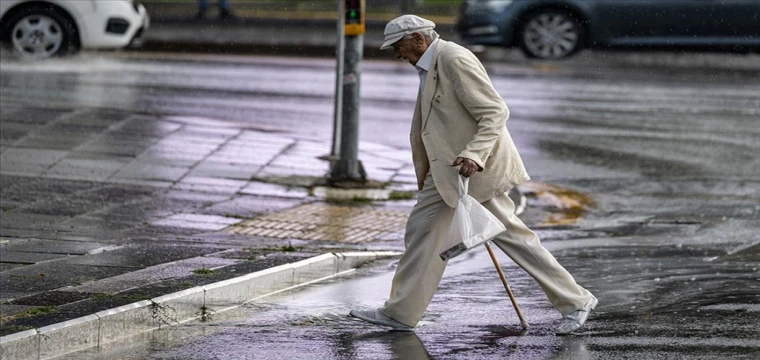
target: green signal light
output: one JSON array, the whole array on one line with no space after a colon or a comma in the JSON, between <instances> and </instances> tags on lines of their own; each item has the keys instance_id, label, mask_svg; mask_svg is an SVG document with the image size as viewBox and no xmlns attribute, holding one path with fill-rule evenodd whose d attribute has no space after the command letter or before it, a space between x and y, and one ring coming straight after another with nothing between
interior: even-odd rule
<instances>
[{"instance_id":1,"label":"green signal light","mask_svg":"<svg viewBox=\"0 0 760 360\"><path fill-rule=\"evenodd\" d=\"M354 10L350 10L349 13L349 18L353 18L352 19L357 17L357 12Z\"/></svg>"}]
</instances>

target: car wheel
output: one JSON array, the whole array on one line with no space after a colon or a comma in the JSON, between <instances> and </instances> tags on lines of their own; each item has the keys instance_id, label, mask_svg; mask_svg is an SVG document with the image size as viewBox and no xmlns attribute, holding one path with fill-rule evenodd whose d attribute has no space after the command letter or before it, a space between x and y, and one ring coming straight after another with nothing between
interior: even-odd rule
<instances>
[{"instance_id":1,"label":"car wheel","mask_svg":"<svg viewBox=\"0 0 760 360\"><path fill-rule=\"evenodd\" d=\"M12 16L7 23L8 29L6 41L15 53L23 58L40 59L73 54L78 50L78 37L75 25L58 11L50 7L33 6L25 8Z\"/></svg>"},{"instance_id":2,"label":"car wheel","mask_svg":"<svg viewBox=\"0 0 760 360\"><path fill-rule=\"evenodd\" d=\"M528 57L544 59L559 59L567 57L578 51L582 46L584 39L584 29L575 16L568 12L560 10L551 9L538 11L526 17L520 32L520 46Z\"/></svg>"}]
</instances>

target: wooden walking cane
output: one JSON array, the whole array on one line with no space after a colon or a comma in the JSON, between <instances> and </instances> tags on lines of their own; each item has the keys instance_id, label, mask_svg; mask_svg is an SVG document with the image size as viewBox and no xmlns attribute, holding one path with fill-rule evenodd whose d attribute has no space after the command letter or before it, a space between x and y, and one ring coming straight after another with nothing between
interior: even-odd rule
<instances>
[{"instance_id":1,"label":"wooden walking cane","mask_svg":"<svg viewBox=\"0 0 760 360\"><path fill-rule=\"evenodd\" d=\"M485 242L485 246L495 266L503 284L514 307L521 323L522 329L527 329L528 325L523 316L521 312L505 276L488 242Z\"/></svg>"}]
</instances>

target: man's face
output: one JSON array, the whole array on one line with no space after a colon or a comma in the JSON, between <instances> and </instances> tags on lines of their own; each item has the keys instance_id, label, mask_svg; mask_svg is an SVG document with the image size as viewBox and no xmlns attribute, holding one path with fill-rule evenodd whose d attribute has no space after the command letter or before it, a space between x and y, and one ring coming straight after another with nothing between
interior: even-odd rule
<instances>
[{"instance_id":1,"label":"man's face","mask_svg":"<svg viewBox=\"0 0 760 360\"><path fill-rule=\"evenodd\" d=\"M413 65L415 65L427 49L427 45L422 35L418 33L414 33L411 38L406 39L402 39L393 44L394 58L404 61L407 61Z\"/></svg>"}]
</instances>

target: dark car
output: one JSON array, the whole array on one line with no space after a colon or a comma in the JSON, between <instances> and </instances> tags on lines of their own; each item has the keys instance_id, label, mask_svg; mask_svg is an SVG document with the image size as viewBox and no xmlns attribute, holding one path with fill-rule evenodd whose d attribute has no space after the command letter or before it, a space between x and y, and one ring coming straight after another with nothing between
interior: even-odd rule
<instances>
[{"instance_id":1,"label":"dark car","mask_svg":"<svg viewBox=\"0 0 760 360\"><path fill-rule=\"evenodd\" d=\"M457 29L463 40L471 44L512 47L519 46L529 57L545 59L557 59L569 56L582 48L619 47L691 47L736 50L760 50L760 0L466 0L462 5Z\"/></svg>"}]
</instances>

